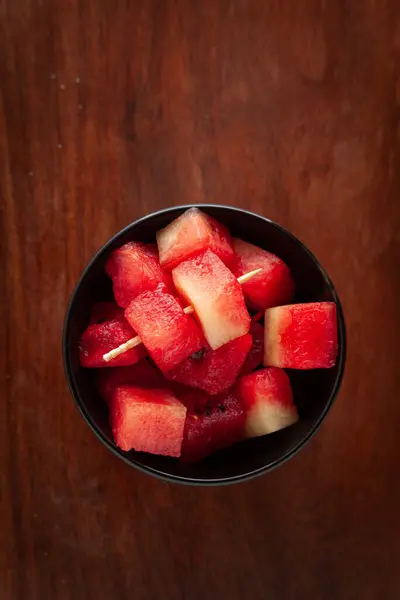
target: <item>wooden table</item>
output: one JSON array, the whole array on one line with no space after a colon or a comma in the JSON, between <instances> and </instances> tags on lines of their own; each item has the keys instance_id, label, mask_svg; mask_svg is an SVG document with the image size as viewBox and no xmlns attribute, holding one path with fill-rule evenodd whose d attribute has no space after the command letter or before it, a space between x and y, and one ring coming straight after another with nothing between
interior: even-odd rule
<instances>
[{"instance_id":1,"label":"wooden table","mask_svg":"<svg viewBox=\"0 0 400 600\"><path fill-rule=\"evenodd\" d=\"M0 9L1 271L1 448L0 600L182 600L326 600L397 600L400 551L399 256L399 191L400 19L397 1L151 0L1 0ZM113 233L143 214L170 205L205 201L224 203L258 211L289 228L312 249L334 279L344 305L349 343L347 367L341 394L321 431L297 457L268 476L229 488L201 489L165 484L128 468L98 442L78 413L66 386L61 358L61 332L64 313L73 286L90 257Z\"/></svg>"}]
</instances>

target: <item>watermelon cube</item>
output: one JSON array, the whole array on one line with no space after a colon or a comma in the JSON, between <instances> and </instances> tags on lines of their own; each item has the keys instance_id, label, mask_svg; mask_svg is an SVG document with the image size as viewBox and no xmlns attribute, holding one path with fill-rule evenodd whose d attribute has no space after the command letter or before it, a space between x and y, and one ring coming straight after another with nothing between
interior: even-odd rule
<instances>
[{"instance_id":1,"label":"watermelon cube","mask_svg":"<svg viewBox=\"0 0 400 600\"><path fill-rule=\"evenodd\" d=\"M249 306L257 310L263 310L269 307L286 304L292 300L294 289L294 283L288 266L278 257L254 245L239 239L233 239L233 245L236 256L236 261L232 269L235 276L239 277L258 268L262 268L261 272L246 283L242 285L243 292Z\"/></svg>"},{"instance_id":2,"label":"watermelon cube","mask_svg":"<svg viewBox=\"0 0 400 600\"><path fill-rule=\"evenodd\" d=\"M275 366L284 368L303 369L329 368L334 366L337 354L337 336L336 305L332 302L314 302L316 303L296 304L266 309L264 323L265 335L264 366Z\"/></svg>"},{"instance_id":3,"label":"watermelon cube","mask_svg":"<svg viewBox=\"0 0 400 600\"><path fill-rule=\"evenodd\" d=\"M101 323L106 322L112 320L116 317L124 316L123 309L113 302L103 301L105 302L99 302L94 304L92 308L89 324Z\"/></svg>"},{"instance_id":4,"label":"watermelon cube","mask_svg":"<svg viewBox=\"0 0 400 600\"><path fill-rule=\"evenodd\" d=\"M119 386L126 385L143 388L163 387L163 380L160 372L150 365L146 358L130 366L120 367L116 367L112 369L100 369L98 373L97 386L100 394L107 404L110 405L115 391Z\"/></svg>"},{"instance_id":5,"label":"watermelon cube","mask_svg":"<svg viewBox=\"0 0 400 600\"><path fill-rule=\"evenodd\" d=\"M235 388L235 392L242 405L245 415L245 427L246 437L256 437L275 432L298 421L297 409L294 403L289 377L282 369L272 367L260 370L240 378Z\"/></svg>"},{"instance_id":6,"label":"watermelon cube","mask_svg":"<svg viewBox=\"0 0 400 600\"><path fill-rule=\"evenodd\" d=\"M235 382L241 368L245 361L253 341L251 334L246 334L222 346L216 350L212 350L208 345L198 352L179 364L173 369L165 374L166 378L192 387L201 389L211 395L218 394L230 388Z\"/></svg>"},{"instance_id":7,"label":"watermelon cube","mask_svg":"<svg viewBox=\"0 0 400 600\"><path fill-rule=\"evenodd\" d=\"M178 291L187 302L192 305L200 322L205 336L210 346L214 350L231 341L248 333L250 326L250 318L245 303L241 286L231 272L215 254L209 250L196 257L183 262L173 270L172 274L174 283Z\"/></svg>"},{"instance_id":8,"label":"watermelon cube","mask_svg":"<svg viewBox=\"0 0 400 600\"><path fill-rule=\"evenodd\" d=\"M234 259L234 253L228 229L214 219L197 208L191 208L186 211L165 228L157 232L157 241L161 264L164 269L171 270L182 262L199 254L208 249L213 251L227 266L231 265Z\"/></svg>"},{"instance_id":9,"label":"watermelon cube","mask_svg":"<svg viewBox=\"0 0 400 600\"><path fill-rule=\"evenodd\" d=\"M245 361L240 371L240 375L244 375L250 373L255 369L261 364L263 360L264 348L264 329L262 325L257 322L252 320L250 328L250 333L252 337L252 344L249 351Z\"/></svg>"},{"instance_id":10,"label":"watermelon cube","mask_svg":"<svg viewBox=\"0 0 400 600\"><path fill-rule=\"evenodd\" d=\"M201 460L212 453L227 447L243 439L244 429L244 412L240 402L230 393L215 396L211 399L201 392L197 392L198 396L193 404L192 408L188 408L184 431L181 460L188 463Z\"/></svg>"},{"instance_id":11,"label":"watermelon cube","mask_svg":"<svg viewBox=\"0 0 400 600\"><path fill-rule=\"evenodd\" d=\"M171 294L167 292L165 286L160 285L156 290L145 292L131 302L125 312L128 322L136 329L149 353L158 367L164 372L170 370L189 356L202 348L204 339L200 329L193 318L185 314L178 301Z\"/></svg>"},{"instance_id":12,"label":"watermelon cube","mask_svg":"<svg viewBox=\"0 0 400 600\"><path fill-rule=\"evenodd\" d=\"M112 319L98 323L90 324L83 333L80 340L79 347L80 364L84 367L92 368L105 367L125 366L134 364L146 355L146 351L142 345L136 347L129 350L107 362L103 361L103 355L108 352L136 336L136 333L129 324L123 315L118 315Z\"/></svg>"},{"instance_id":13,"label":"watermelon cube","mask_svg":"<svg viewBox=\"0 0 400 600\"><path fill-rule=\"evenodd\" d=\"M175 457L180 457L186 414L186 408L174 395L171 391L166 388L148 389L125 385L119 387L115 390L110 410L110 422L115 444L125 451L134 450Z\"/></svg>"},{"instance_id":14,"label":"watermelon cube","mask_svg":"<svg viewBox=\"0 0 400 600\"><path fill-rule=\"evenodd\" d=\"M125 309L134 298L145 291L153 290L161 283L171 287L171 282L170 277L163 272L159 264L157 248L154 244L145 244L138 242L129 242L112 253L106 264L106 272L111 278L113 282L113 289L116 302Z\"/></svg>"}]
</instances>

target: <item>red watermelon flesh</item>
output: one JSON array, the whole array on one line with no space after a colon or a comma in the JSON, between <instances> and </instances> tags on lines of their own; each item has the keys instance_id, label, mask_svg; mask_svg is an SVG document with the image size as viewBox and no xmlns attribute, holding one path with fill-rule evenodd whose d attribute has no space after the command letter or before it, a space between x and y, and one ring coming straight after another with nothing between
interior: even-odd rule
<instances>
[{"instance_id":1,"label":"red watermelon flesh","mask_svg":"<svg viewBox=\"0 0 400 600\"><path fill-rule=\"evenodd\" d=\"M161 266L167 270L172 270L182 262L199 254L207 249L211 250L228 266L232 264L234 259L234 253L228 229L217 221L197 208L191 208L186 211L165 228L157 232L157 240Z\"/></svg>"},{"instance_id":2,"label":"red watermelon flesh","mask_svg":"<svg viewBox=\"0 0 400 600\"><path fill-rule=\"evenodd\" d=\"M105 363L102 356L137 335L123 316L119 316L111 320L100 323L96 323L89 325L82 335L79 345L80 362L83 367L95 368L102 367L128 366L137 362L147 354L142 344L130 350Z\"/></svg>"},{"instance_id":3,"label":"red watermelon flesh","mask_svg":"<svg viewBox=\"0 0 400 600\"><path fill-rule=\"evenodd\" d=\"M197 317L200 322L205 336L211 348L215 350L225 344L247 333L250 327L250 318L245 304L242 290L240 285L230 271L218 257L211 250L206 252L194 258L187 260L174 269L172 274L174 283L178 291L187 302L193 306Z\"/></svg>"},{"instance_id":4,"label":"red watermelon flesh","mask_svg":"<svg viewBox=\"0 0 400 600\"><path fill-rule=\"evenodd\" d=\"M110 422L115 444L125 451L134 450L175 457L180 457L186 414L186 408L174 395L169 389L165 388L148 389L131 386L120 386L115 391L110 409Z\"/></svg>"},{"instance_id":5,"label":"red watermelon flesh","mask_svg":"<svg viewBox=\"0 0 400 600\"><path fill-rule=\"evenodd\" d=\"M154 290L161 282L171 289L172 283L170 277L162 271L159 262L157 248L154 244L145 244L138 242L129 242L112 253L106 264L106 272L111 278L113 282L113 288L116 301L121 307L126 308L132 300L142 293L149 290Z\"/></svg>"},{"instance_id":6,"label":"red watermelon flesh","mask_svg":"<svg viewBox=\"0 0 400 600\"><path fill-rule=\"evenodd\" d=\"M156 290L143 293L131 302L125 313L127 320L136 329L149 353L158 367L164 372L173 368L192 354L200 350L203 344L203 337L200 329L193 318L185 314L178 301L160 285Z\"/></svg>"},{"instance_id":7,"label":"red watermelon flesh","mask_svg":"<svg viewBox=\"0 0 400 600\"><path fill-rule=\"evenodd\" d=\"M265 336L264 365L286 368L301 369L329 368L334 366L337 354L337 336L336 305L332 302L314 302L316 303L297 304L266 309L264 322Z\"/></svg>"},{"instance_id":8,"label":"red watermelon flesh","mask_svg":"<svg viewBox=\"0 0 400 600\"><path fill-rule=\"evenodd\" d=\"M293 396L289 378L282 369L272 367L260 370L240 378L234 390L245 412L245 425L246 437L257 437L277 431L298 421L297 409L293 401Z\"/></svg>"},{"instance_id":9,"label":"red watermelon flesh","mask_svg":"<svg viewBox=\"0 0 400 600\"><path fill-rule=\"evenodd\" d=\"M242 285L243 292L248 303L251 307L257 310L263 310L269 307L286 304L292 300L294 289L294 283L288 266L278 257L254 245L239 239L234 239L233 244L236 255L236 261L232 269L235 276L239 277L258 268L262 268L262 272L255 276L249 281Z\"/></svg>"},{"instance_id":10,"label":"red watermelon flesh","mask_svg":"<svg viewBox=\"0 0 400 600\"><path fill-rule=\"evenodd\" d=\"M113 302L105 301L103 302L99 302L93 305L89 324L101 323L113 320L114 318L122 316L123 318L123 309Z\"/></svg>"},{"instance_id":11,"label":"red watermelon flesh","mask_svg":"<svg viewBox=\"0 0 400 600\"><path fill-rule=\"evenodd\" d=\"M126 385L143 388L149 388L160 387L164 384L160 372L150 365L146 358L133 365L124 367L116 367L112 369L100 369L98 375L97 381L99 393L108 405L110 405L115 391L119 386Z\"/></svg>"},{"instance_id":12,"label":"red watermelon flesh","mask_svg":"<svg viewBox=\"0 0 400 600\"><path fill-rule=\"evenodd\" d=\"M193 388L187 386L176 381L169 380L165 381L164 379L164 385L166 385L174 394L186 407L188 410L192 410L195 406L195 401L199 391Z\"/></svg>"},{"instance_id":13,"label":"red watermelon flesh","mask_svg":"<svg viewBox=\"0 0 400 600\"><path fill-rule=\"evenodd\" d=\"M205 347L197 353L188 358L173 369L165 374L166 378L203 390L211 395L218 394L230 388L235 382L241 368L245 361L252 343L252 337L249 333L244 335L222 346L216 350L212 350L209 346ZM262 358L261 353L260 363Z\"/></svg>"},{"instance_id":14,"label":"red watermelon flesh","mask_svg":"<svg viewBox=\"0 0 400 600\"><path fill-rule=\"evenodd\" d=\"M250 333L252 337L252 344L245 361L240 371L240 375L244 375L250 373L255 369L261 364L263 360L264 348L264 328L257 321L252 321L250 328Z\"/></svg>"},{"instance_id":15,"label":"red watermelon flesh","mask_svg":"<svg viewBox=\"0 0 400 600\"><path fill-rule=\"evenodd\" d=\"M187 462L196 462L217 451L227 447L243 439L244 427L244 412L240 403L230 392L209 398L206 394L198 392L192 408L188 408L184 431L181 460Z\"/></svg>"}]
</instances>

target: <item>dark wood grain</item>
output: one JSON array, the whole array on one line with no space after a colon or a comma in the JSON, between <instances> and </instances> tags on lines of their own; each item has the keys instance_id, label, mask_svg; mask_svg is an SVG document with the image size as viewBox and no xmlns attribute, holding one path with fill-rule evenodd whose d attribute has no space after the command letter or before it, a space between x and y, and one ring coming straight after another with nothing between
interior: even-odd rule
<instances>
[{"instance_id":1,"label":"dark wood grain","mask_svg":"<svg viewBox=\"0 0 400 600\"><path fill-rule=\"evenodd\" d=\"M399 201L400 20L397 0L256 1L244 0L0 0L1 290L0 346L1 372L0 600L108 599L163 600L243 599L260 600L391 600L397 598L400 539L399 271ZM316 254L334 279L344 304L349 342L347 370L339 399L321 431L295 459L268 476L230 488L198 489L165 484L130 469L100 445L78 414L65 384L60 351L63 315L73 286L89 258L112 234L138 216L169 205L204 201L219 202L248 208L273 218L297 234Z\"/></svg>"}]
</instances>

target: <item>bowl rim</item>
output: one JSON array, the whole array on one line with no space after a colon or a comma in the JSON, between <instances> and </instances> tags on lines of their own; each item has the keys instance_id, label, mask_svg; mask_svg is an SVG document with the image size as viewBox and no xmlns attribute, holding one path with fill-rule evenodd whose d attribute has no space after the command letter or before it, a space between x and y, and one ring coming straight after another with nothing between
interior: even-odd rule
<instances>
[{"instance_id":1,"label":"bowl rim","mask_svg":"<svg viewBox=\"0 0 400 600\"><path fill-rule=\"evenodd\" d=\"M303 242L281 225L264 216L245 209L227 205L203 203L173 206L150 213L132 222L117 232L103 244L86 265L72 291L65 315L62 334L62 351L64 370L70 392L78 409L86 423L100 441L116 456L130 466L164 481L186 485L209 487L242 483L271 471L285 463L293 457L310 441L322 424L331 409L339 391L343 378L346 359L346 330L343 309L334 285L330 277L315 256ZM94 422L86 408L75 380L69 358L68 334L70 329L72 308L79 288L95 262L120 237L138 225L147 221L158 215L172 213L178 210L183 211L194 207L207 210L216 208L250 215L267 223L292 239L311 258L318 268L331 292L336 306L339 335L338 372L328 400L320 416L307 434L281 457L269 464L244 474L214 479L190 477L167 474L161 470L143 465L131 458L106 438Z\"/></svg>"}]
</instances>

